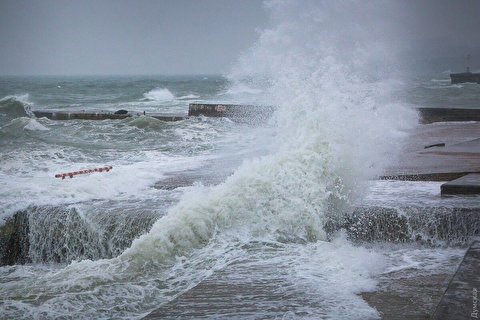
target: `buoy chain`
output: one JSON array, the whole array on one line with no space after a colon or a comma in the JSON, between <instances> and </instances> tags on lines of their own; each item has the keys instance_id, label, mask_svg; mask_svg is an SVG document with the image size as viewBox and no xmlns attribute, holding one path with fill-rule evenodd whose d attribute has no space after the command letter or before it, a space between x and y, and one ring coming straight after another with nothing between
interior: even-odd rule
<instances>
[{"instance_id":1,"label":"buoy chain","mask_svg":"<svg viewBox=\"0 0 480 320\"><path fill-rule=\"evenodd\" d=\"M78 175L83 174L98 172L109 172L114 167L110 166L104 166L106 167L102 167L93 169L89 169L71 172L58 174L55 175L55 178L59 178L64 179L67 177L73 178L74 175Z\"/></svg>"}]
</instances>

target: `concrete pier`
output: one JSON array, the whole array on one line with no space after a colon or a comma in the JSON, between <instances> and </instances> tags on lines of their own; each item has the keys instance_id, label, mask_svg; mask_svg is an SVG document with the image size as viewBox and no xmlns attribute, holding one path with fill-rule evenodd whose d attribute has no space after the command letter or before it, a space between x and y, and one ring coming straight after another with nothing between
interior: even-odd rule
<instances>
[{"instance_id":1,"label":"concrete pier","mask_svg":"<svg viewBox=\"0 0 480 320\"><path fill-rule=\"evenodd\" d=\"M165 121L178 121L187 119L188 117L184 115L175 114L149 113L136 113L138 112L130 113L126 113L118 114L111 112L91 112L75 111L69 112L58 110L36 110L32 113L38 118L45 117L52 120L103 120L112 119L116 120L129 118L131 117L144 115L150 117L160 120Z\"/></svg>"},{"instance_id":2,"label":"concrete pier","mask_svg":"<svg viewBox=\"0 0 480 320\"><path fill-rule=\"evenodd\" d=\"M441 185L441 194L443 195L476 194L480 194L480 174L475 174L471 173L459 178L448 182Z\"/></svg>"},{"instance_id":3,"label":"concrete pier","mask_svg":"<svg viewBox=\"0 0 480 320\"><path fill-rule=\"evenodd\" d=\"M275 109L275 106L264 106L233 104L225 104L219 103L215 104L203 103L190 103L188 111L188 116L225 117L237 122L260 123L265 121L271 116ZM186 115L180 114L145 113L139 112L130 112L118 114L114 112L98 111L78 111L52 110L34 110L33 113L37 118L45 117L54 120L75 120L73 119L88 120L123 119L135 116L146 115L164 121L176 121L188 118ZM466 121L480 121L480 109L426 108L419 108L418 111L421 118L421 122L425 124L437 122Z\"/></svg>"},{"instance_id":4,"label":"concrete pier","mask_svg":"<svg viewBox=\"0 0 480 320\"><path fill-rule=\"evenodd\" d=\"M480 73L464 72L462 73L451 73L450 75L452 84L465 83L475 83L480 84Z\"/></svg>"},{"instance_id":5,"label":"concrete pier","mask_svg":"<svg viewBox=\"0 0 480 320\"><path fill-rule=\"evenodd\" d=\"M432 318L434 320L457 320L478 319L480 316L480 304L478 298L478 290L480 290L480 240L472 244L466 253L457 271L450 282L441 300L436 309Z\"/></svg>"}]
</instances>

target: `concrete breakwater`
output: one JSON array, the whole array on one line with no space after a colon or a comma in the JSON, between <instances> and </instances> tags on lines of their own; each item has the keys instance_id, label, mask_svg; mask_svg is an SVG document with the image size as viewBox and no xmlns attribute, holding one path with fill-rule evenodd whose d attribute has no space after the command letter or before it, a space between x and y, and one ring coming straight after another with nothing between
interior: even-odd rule
<instances>
[{"instance_id":1,"label":"concrete breakwater","mask_svg":"<svg viewBox=\"0 0 480 320\"><path fill-rule=\"evenodd\" d=\"M132 113L128 112L124 113L107 112L101 111L96 112L76 111L49 110L48 110L34 110L33 113L35 117L40 118L45 117L52 120L108 120L106 119L119 120L137 116L143 115L155 118L159 120L166 121L179 121L188 118L184 115L175 114L147 113Z\"/></svg>"},{"instance_id":2,"label":"concrete breakwater","mask_svg":"<svg viewBox=\"0 0 480 320\"><path fill-rule=\"evenodd\" d=\"M130 112L127 110L119 110L115 112L101 111L90 111L80 110L76 111L54 110L36 110L32 111L36 118L40 118L45 117L52 120L119 120L133 117L144 116L152 117L162 121L181 121L193 116L218 117L225 117L235 121L257 123L262 122L269 118L276 108L269 106L241 105L239 104L218 104L190 103L188 111L188 115L184 114L172 114L145 112Z\"/></svg>"},{"instance_id":3,"label":"concrete breakwater","mask_svg":"<svg viewBox=\"0 0 480 320\"><path fill-rule=\"evenodd\" d=\"M468 69L467 68L467 72L459 73L454 73L450 74L452 84L465 83L475 83L480 84L480 73L473 73L468 71Z\"/></svg>"},{"instance_id":4,"label":"concrete breakwater","mask_svg":"<svg viewBox=\"0 0 480 320\"><path fill-rule=\"evenodd\" d=\"M52 120L100 120L113 119L115 120L144 115L164 121L177 121L184 120L192 116L221 117L225 117L234 121L259 123L267 120L275 110L275 106L262 106L235 104L190 103L188 111L188 116L184 114L169 114L145 112L129 112L126 110L118 110L124 112L86 111L44 110L35 110L31 112L38 118L45 117ZM480 109L440 108L418 108L422 123L446 122L451 121L480 121Z\"/></svg>"},{"instance_id":5,"label":"concrete breakwater","mask_svg":"<svg viewBox=\"0 0 480 320\"><path fill-rule=\"evenodd\" d=\"M450 108L418 108L419 113L421 117L421 120L424 124L437 122L460 121L480 121L480 109Z\"/></svg>"}]
</instances>

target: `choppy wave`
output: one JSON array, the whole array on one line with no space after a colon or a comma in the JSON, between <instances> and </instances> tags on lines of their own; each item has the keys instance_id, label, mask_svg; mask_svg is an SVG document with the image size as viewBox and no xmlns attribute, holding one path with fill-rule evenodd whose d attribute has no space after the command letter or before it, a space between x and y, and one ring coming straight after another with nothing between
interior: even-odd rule
<instances>
[{"instance_id":1,"label":"choppy wave","mask_svg":"<svg viewBox=\"0 0 480 320\"><path fill-rule=\"evenodd\" d=\"M144 93L144 100L149 101L158 101L160 102L171 101L175 99L175 96L171 91L166 88L156 88L148 92Z\"/></svg>"},{"instance_id":2,"label":"choppy wave","mask_svg":"<svg viewBox=\"0 0 480 320\"><path fill-rule=\"evenodd\" d=\"M134 126L141 129L149 128L152 129L159 129L163 127L165 127L165 122L162 121L152 117L141 115L143 116L135 117L133 118L128 120L128 124L131 126Z\"/></svg>"},{"instance_id":3,"label":"choppy wave","mask_svg":"<svg viewBox=\"0 0 480 320\"><path fill-rule=\"evenodd\" d=\"M0 133L16 136L23 135L25 130L30 131L47 131L50 129L33 118L24 117L20 117L12 120L0 128Z\"/></svg>"},{"instance_id":4,"label":"choppy wave","mask_svg":"<svg viewBox=\"0 0 480 320\"><path fill-rule=\"evenodd\" d=\"M2 118L9 120L20 117L30 116L31 114L30 110L31 104L28 100L28 94L17 96L7 96L1 99L0 100L0 121L2 121Z\"/></svg>"}]
</instances>

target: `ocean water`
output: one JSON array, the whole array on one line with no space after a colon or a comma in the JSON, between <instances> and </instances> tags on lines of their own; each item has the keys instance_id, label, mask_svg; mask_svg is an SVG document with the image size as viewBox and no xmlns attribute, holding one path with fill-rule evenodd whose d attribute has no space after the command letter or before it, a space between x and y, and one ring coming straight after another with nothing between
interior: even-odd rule
<instances>
[{"instance_id":1,"label":"ocean water","mask_svg":"<svg viewBox=\"0 0 480 320\"><path fill-rule=\"evenodd\" d=\"M264 277L257 266L274 266L275 279L287 283L287 293L301 296L309 303L285 313L264 305L259 313L235 315L240 318L380 319L380 314L358 295L362 292L377 290L378 278L398 270L407 270L414 275L453 271L465 249L461 246L364 244L351 242L342 232L329 234L324 226L361 204L395 205L395 198L408 205L411 189L423 192L425 201L435 201L438 184L387 182L371 182L394 158L418 120L414 107L478 107L478 86L470 84L451 86L443 71L411 75L407 80L382 71L390 68L393 61L376 59L390 48L368 31L384 18L368 5L346 2L336 4L312 1L303 3L270 1L266 6L271 16L271 26L262 32L255 46L243 54L228 75L163 76L1 77L0 85L0 224L17 212L25 211L29 222L29 263L0 267L0 319L58 319L71 318L136 319L169 302L219 270L227 270L236 261L251 261L252 268L242 271L251 277ZM143 116L122 120L88 121L54 121L33 117L30 111L42 109L128 111L186 114L190 102L229 102L279 106L269 121L259 127L222 118L193 117L179 122L164 122ZM225 182L213 186L207 181L173 189L155 188L157 181L186 172L201 172L208 169L208 174ZM63 180L54 178L54 174L98 167L112 165L113 171L86 175ZM359 9L374 22L358 29ZM206 318L236 318L231 314L206 314ZM345 6L357 6L355 15L346 14ZM344 27L340 30L331 30L332 20Z\"/></svg>"}]
</instances>

